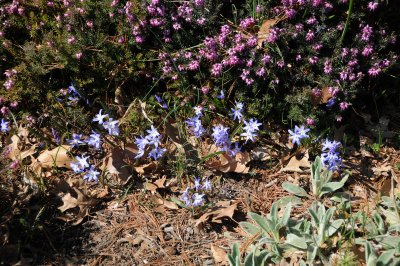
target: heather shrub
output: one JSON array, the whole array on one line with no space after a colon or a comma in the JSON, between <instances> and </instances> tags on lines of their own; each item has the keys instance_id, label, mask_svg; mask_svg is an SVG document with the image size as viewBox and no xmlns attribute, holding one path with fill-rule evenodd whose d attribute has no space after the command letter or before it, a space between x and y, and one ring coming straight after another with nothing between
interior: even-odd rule
<instances>
[{"instance_id":1,"label":"heather shrub","mask_svg":"<svg viewBox=\"0 0 400 266\"><path fill-rule=\"evenodd\" d=\"M202 0L175 2L157 0L147 1L120 1L116 0L86 1L14 1L4 2L1 7L1 35L2 73L1 82L4 88L1 93L5 107L15 101L24 103L21 110L43 103L45 98L52 97L61 89L72 82L84 91L91 104L105 101L127 106L135 97L146 98L150 93L163 92L168 100L180 103L177 107L187 104L216 105L215 98L221 91L227 95L227 99L255 99L249 103L249 113L259 118L270 116L312 124L324 117L323 121L341 121L349 105L363 106L365 97L381 95L389 97L396 92L390 77L396 74L397 68L392 66L397 62L397 21L393 3L313 0L309 1L245 1L233 4L229 1ZM380 82L381 75L390 80L385 83Z\"/></svg>"}]
</instances>

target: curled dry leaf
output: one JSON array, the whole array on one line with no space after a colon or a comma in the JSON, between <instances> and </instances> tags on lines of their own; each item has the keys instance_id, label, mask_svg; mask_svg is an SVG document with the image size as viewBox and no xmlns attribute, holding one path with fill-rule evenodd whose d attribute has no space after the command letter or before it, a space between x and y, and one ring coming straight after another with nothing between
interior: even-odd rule
<instances>
[{"instance_id":1,"label":"curled dry leaf","mask_svg":"<svg viewBox=\"0 0 400 266\"><path fill-rule=\"evenodd\" d=\"M122 148L116 147L112 148L110 153L103 159L103 162L100 168L102 171L109 175L116 176L123 181L126 182L131 175L131 171L130 164L138 150L134 144L129 144L131 145L126 145Z\"/></svg>"},{"instance_id":2,"label":"curled dry leaf","mask_svg":"<svg viewBox=\"0 0 400 266\"><path fill-rule=\"evenodd\" d=\"M249 167L245 165L250 161L250 156L248 152L238 152L234 158L230 157L228 154L224 153L218 154L220 149L214 144L210 140L206 140L200 144L200 154L205 158L209 157L209 159L205 160L205 165L209 168L213 170L217 170L226 173L226 172L247 173L249 172ZM212 155L215 154L215 156Z\"/></svg>"},{"instance_id":3,"label":"curled dry leaf","mask_svg":"<svg viewBox=\"0 0 400 266\"><path fill-rule=\"evenodd\" d=\"M211 252L215 261L218 265L227 265L227 256L228 258L226 251L222 248L218 246L211 244L210 246Z\"/></svg>"},{"instance_id":4,"label":"curled dry leaf","mask_svg":"<svg viewBox=\"0 0 400 266\"><path fill-rule=\"evenodd\" d=\"M310 94L311 100L311 102L313 105L326 104L332 96L332 95L329 88L327 87L323 87L325 88L322 88L320 96L313 93Z\"/></svg>"},{"instance_id":5,"label":"curled dry leaf","mask_svg":"<svg viewBox=\"0 0 400 266\"><path fill-rule=\"evenodd\" d=\"M262 48L262 44L266 41L269 35L271 28L276 25L279 21L279 19L268 19L264 21L263 22L257 34L257 48Z\"/></svg>"},{"instance_id":6,"label":"curled dry leaf","mask_svg":"<svg viewBox=\"0 0 400 266\"><path fill-rule=\"evenodd\" d=\"M71 169L70 164L73 160L73 158L69 156L69 152L71 151L72 147L68 145L63 145L50 150L46 150L41 152L41 153L37 158L32 160L31 168L35 173L39 175L45 169L50 169L53 167L63 167Z\"/></svg>"},{"instance_id":7,"label":"curled dry leaf","mask_svg":"<svg viewBox=\"0 0 400 266\"><path fill-rule=\"evenodd\" d=\"M311 168L311 165L309 161L309 155L307 150L305 153L300 154L300 153L293 155L286 166L279 171L282 172L296 172L300 173L305 172L299 167L308 168L306 169Z\"/></svg>"},{"instance_id":8,"label":"curled dry leaf","mask_svg":"<svg viewBox=\"0 0 400 266\"><path fill-rule=\"evenodd\" d=\"M74 208L78 207L78 211L73 213L75 215L63 215L58 218L67 221L74 221L74 224L79 224L89 213L89 208L99 203L99 200L94 198L89 197L86 195L79 189L75 187L72 187L72 191L65 194L62 198L63 205L57 208L63 213Z\"/></svg>"},{"instance_id":9,"label":"curled dry leaf","mask_svg":"<svg viewBox=\"0 0 400 266\"><path fill-rule=\"evenodd\" d=\"M195 226L198 227L209 220L211 218L213 222L217 223L221 223L221 219L225 217L232 218L235 211L237 207L237 203L227 206L226 205L227 202L219 202L216 207L215 207L210 211L205 213L198 218L195 222Z\"/></svg>"}]
</instances>

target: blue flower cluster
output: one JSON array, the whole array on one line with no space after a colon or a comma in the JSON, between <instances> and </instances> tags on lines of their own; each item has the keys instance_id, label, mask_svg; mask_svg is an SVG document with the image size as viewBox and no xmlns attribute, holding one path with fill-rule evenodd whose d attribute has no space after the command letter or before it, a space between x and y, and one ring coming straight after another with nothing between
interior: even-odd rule
<instances>
[{"instance_id":1,"label":"blue flower cluster","mask_svg":"<svg viewBox=\"0 0 400 266\"><path fill-rule=\"evenodd\" d=\"M70 163L72 170L76 173L81 173L85 171L83 178L88 181L98 181L98 176L101 172L96 171L95 168L88 163L89 156L84 156L85 154L81 156L76 156L74 161ZM100 134L92 130L92 133L85 139L83 139L83 135L74 133L70 139L66 142L74 148L76 148L82 145L88 145L93 148L97 150L101 148L102 144L102 139ZM114 120L110 118L108 114L103 114L101 109L97 115L93 118L92 122L98 122L98 124L103 126L107 130L109 135L113 135L114 136L119 135L118 120ZM59 136L55 129L52 129L53 136L55 137L57 143L60 142Z\"/></svg>"},{"instance_id":2,"label":"blue flower cluster","mask_svg":"<svg viewBox=\"0 0 400 266\"><path fill-rule=\"evenodd\" d=\"M243 118L243 114L244 104L241 102L239 102L235 101L235 107L233 108L231 108L233 119L234 120L236 120L241 121Z\"/></svg>"},{"instance_id":3,"label":"blue flower cluster","mask_svg":"<svg viewBox=\"0 0 400 266\"><path fill-rule=\"evenodd\" d=\"M237 153L241 151L238 142L235 142L235 145L233 149L232 147L232 143L229 136L229 127L226 127L222 125L217 125L213 127L213 131L212 136L217 147L218 146L223 151L227 153L228 155L232 157L236 156Z\"/></svg>"},{"instance_id":4,"label":"blue flower cluster","mask_svg":"<svg viewBox=\"0 0 400 266\"><path fill-rule=\"evenodd\" d=\"M257 135L257 133L255 132L259 131L259 126L263 125L256 120L251 118L249 121L244 121L245 126L243 128L244 132L240 135L246 138L246 144L248 140L250 140L254 142L254 139Z\"/></svg>"},{"instance_id":5,"label":"blue flower cluster","mask_svg":"<svg viewBox=\"0 0 400 266\"><path fill-rule=\"evenodd\" d=\"M321 160L324 166L328 168L328 169L332 171L339 170L342 160L340 156L339 150L341 146L340 142L336 141L329 141L327 138L322 144L322 149Z\"/></svg>"},{"instance_id":6,"label":"blue flower cluster","mask_svg":"<svg viewBox=\"0 0 400 266\"><path fill-rule=\"evenodd\" d=\"M120 132L119 129L118 125L119 121L112 118L110 118L108 114L102 114L102 110L101 108L98 114L97 114L93 120L94 122L98 122L98 124L103 126L103 128L107 130L109 135L118 136Z\"/></svg>"},{"instance_id":7,"label":"blue flower cluster","mask_svg":"<svg viewBox=\"0 0 400 266\"><path fill-rule=\"evenodd\" d=\"M167 109L168 107L167 105L161 97L157 95L155 95L155 97L157 101L161 106L163 109Z\"/></svg>"},{"instance_id":8,"label":"blue flower cluster","mask_svg":"<svg viewBox=\"0 0 400 266\"><path fill-rule=\"evenodd\" d=\"M1 119L0 130L1 132L5 133L9 131L9 122L3 118Z\"/></svg>"},{"instance_id":9,"label":"blue flower cluster","mask_svg":"<svg viewBox=\"0 0 400 266\"><path fill-rule=\"evenodd\" d=\"M82 178L88 181L93 181L97 182L98 180L98 175L101 173L94 169L94 166L89 165L88 161L89 157L89 156L84 157L84 153L82 156L77 156L75 157L75 161L70 163L70 165L72 169L75 173L81 173L85 170L85 174Z\"/></svg>"},{"instance_id":10,"label":"blue flower cluster","mask_svg":"<svg viewBox=\"0 0 400 266\"><path fill-rule=\"evenodd\" d=\"M212 187L212 183L210 182L208 178L207 177L201 185L201 179L195 177L194 180L194 187L187 187L185 191L182 194L180 198L184 203L187 207L197 207L203 205L205 202L204 195L205 197L205 192L207 192L211 191Z\"/></svg>"},{"instance_id":11,"label":"blue flower cluster","mask_svg":"<svg viewBox=\"0 0 400 266\"><path fill-rule=\"evenodd\" d=\"M300 144L302 139L309 138L309 136L307 133L311 130L309 129L304 127L303 125L299 127L296 124L295 127L294 131L290 130L288 130L289 134L290 134L289 139L291 139L293 144L301 145Z\"/></svg>"},{"instance_id":12,"label":"blue flower cluster","mask_svg":"<svg viewBox=\"0 0 400 266\"><path fill-rule=\"evenodd\" d=\"M203 114L202 113L202 108L196 107L195 108L195 116L190 118L187 120L185 122L189 128L189 129L194 135L194 136L198 138L203 135L206 131L202 125L201 118Z\"/></svg>"},{"instance_id":13,"label":"blue flower cluster","mask_svg":"<svg viewBox=\"0 0 400 266\"><path fill-rule=\"evenodd\" d=\"M162 156L166 151L166 149L160 147L161 143L161 135L156 128L152 125L151 124L151 128L146 131L148 133L145 137L141 136L140 137L136 137L134 142L138 147L139 151L135 157L137 159L143 157L145 150L147 146L154 146L151 150L148 155L148 158L152 158L155 160L157 160L162 157Z\"/></svg>"}]
</instances>

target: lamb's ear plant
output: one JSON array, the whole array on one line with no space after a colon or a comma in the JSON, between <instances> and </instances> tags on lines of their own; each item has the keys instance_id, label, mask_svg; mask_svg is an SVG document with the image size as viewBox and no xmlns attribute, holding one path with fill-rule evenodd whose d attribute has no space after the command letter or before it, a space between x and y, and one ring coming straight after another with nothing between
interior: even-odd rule
<instances>
[{"instance_id":1,"label":"lamb's ear plant","mask_svg":"<svg viewBox=\"0 0 400 266\"><path fill-rule=\"evenodd\" d=\"M323 254L322 250L332 248L330 241L330 239L342 226L345 220L341 219L332 219L337 208L332 207L327 210L323 204L319 202L314 202L311 208L308 209L312 221L305 220L301 222L304 224L299 228L303 228L303 230L292 230L287 236L286 243L306 253L307 255L307 263L313 263L318 256L324 265L329 264L329 259Z\"/></svg>"},{"instance_id":2,"label":"lamb's ear plant","mask_svg":"<svg viewBox=\"0 0 400 266\"><path fill-rule=\"evenodd\" d=\"M279 217L278 212L279 206L276 201L271 208L270 214L265 217L255 213L250 212L248 215L255 224L247 222L241 222L240 224L243 229L249 234L253 236L259 234L257 246L261 246L265 245L268 252L257 253L257 250L253 250L246 258L246 262L255 261L265 260L270 258L272 262L277 263L282 259L284 250L282 246L284 243L282 240L282 234L284 231L283 229L288 226L291 212L292 208L291 204L287 205L281 217ZM247 265L252 265L250 264L244 264Z\"/></svg>"},{"instance_id":3,"label":"lamb's ear plant","mask_svg":"<svg viewBox=\"0 0 400 266\"><path fill-rule=\"evenodd\" d=\"M311 167L311 175L310 179L311 187L310 189L314 197L318 199L322 198L325 194L334 192L343 187L349 176L349 173L345 173L340 181L332 181L333 172L327 169L322 166L321 158L317 156ZM300 187L294 184L287 182L283 182L282 186L286 191L295 195L299 197L307 197L307 191Z\"/></svg>"}]
</instances>

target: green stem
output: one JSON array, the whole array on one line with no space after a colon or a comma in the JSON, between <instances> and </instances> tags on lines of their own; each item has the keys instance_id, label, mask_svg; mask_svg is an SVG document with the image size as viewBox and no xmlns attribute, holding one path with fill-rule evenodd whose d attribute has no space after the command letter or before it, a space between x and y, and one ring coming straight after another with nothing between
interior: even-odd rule
<instances>
[{"instance_id":1,"label":"green stem","mask_svg":"<svg viewBox=\"0 0 400 266\"><path fill-rule=\"evenodd\" d=\"M349 25L350 21L351 13L352 13L353 5L354 0L350 0L349 5L349 7L345 26L341 36L340 43L341 44L342 44L345 36L348 30Z\"/></svg>"}]
</instances>

